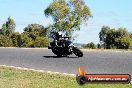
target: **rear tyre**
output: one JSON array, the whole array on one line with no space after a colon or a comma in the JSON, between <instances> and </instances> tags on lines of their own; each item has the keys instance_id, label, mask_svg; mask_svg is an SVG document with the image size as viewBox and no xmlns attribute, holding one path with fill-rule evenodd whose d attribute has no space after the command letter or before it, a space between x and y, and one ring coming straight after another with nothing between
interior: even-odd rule
<instances>
[{"instance_id":1,"label":"rear tyre","mask_svg":"<svg viewBox=\"0 0 132 88\"><path fill-rule=\"evenodd\" d=\"M62 55L59 51L58 49L52 49L52 52L58 56L56 57L62 57Z\"/></svg>"}]
</instances>

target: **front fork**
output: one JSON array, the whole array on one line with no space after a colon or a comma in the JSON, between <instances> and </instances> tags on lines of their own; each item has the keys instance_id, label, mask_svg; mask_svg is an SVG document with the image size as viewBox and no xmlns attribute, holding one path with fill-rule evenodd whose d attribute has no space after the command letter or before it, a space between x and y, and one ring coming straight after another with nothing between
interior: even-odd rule
<instances>
[{"instance_id":1,"label":"front fork","mask_svg":"<svg viewBox=\"0 0 132 88\"><path fill-rule=\"evenodd\" d=\"M69 47L69 51L72 52L73 52L73 48L75 47L72 43L67 47Z\"/></svg>"}]
</instances>

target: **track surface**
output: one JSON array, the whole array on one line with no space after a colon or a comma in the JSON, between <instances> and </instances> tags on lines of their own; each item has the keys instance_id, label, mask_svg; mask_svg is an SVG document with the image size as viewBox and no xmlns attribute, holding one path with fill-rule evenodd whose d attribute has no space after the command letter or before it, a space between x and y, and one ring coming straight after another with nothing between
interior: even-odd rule
<instances>
[{"instance_id":1,"label":"track surface","mask_svg":"<svg viewBox=\"0 0 132 88\"><path fill-rule=\"evenodd\" d=\"M84 53L84 57L80 58L79 58L74 55L72 55L68 57L63 57L59 58L54 55L51 51L52 50L42 49L30 49L12 48L0 48L0 65L4 65L21 67L28 68L32 69L49 71L65 73L76 74L77 73L77 69L80 65L81 66L85 69L87 73L97 74L98 73L104 74L111 73L118 74L122 73L131 74L132 76L132 52L124 52L106 51L83 51Z\"/></svg>"}]
</instances>

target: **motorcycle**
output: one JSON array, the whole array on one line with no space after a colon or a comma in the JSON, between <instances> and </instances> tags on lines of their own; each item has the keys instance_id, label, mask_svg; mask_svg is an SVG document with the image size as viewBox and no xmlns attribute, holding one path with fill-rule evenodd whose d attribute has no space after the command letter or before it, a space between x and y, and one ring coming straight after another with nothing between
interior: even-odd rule
<instances>
[{"instance_id":1,"label":"motorcycle","mask_svg":"<svg viewBox=\"0 0 132 88\"><path fill-rule=\"evenodd\" d=\"M50 46L49 44L48 49L51 49L53 53L57 55L58 57L70 55L74 53L75 55L79 57L83 57L83 52L73 44L70 40L71 37L63 37L57 34L56 37L57 38L53 38L55 39L51 42L50 41Z\"/></svg>"}]
</instances>

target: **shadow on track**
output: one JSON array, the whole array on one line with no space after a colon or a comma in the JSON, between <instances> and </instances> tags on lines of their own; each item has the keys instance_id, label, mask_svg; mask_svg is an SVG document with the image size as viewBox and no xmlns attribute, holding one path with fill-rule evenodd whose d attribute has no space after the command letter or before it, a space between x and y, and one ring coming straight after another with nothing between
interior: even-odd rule
<instances>
[{"instance_id":1,"label":"shadow on track","mask_svg":"<svg viewBox=\"0 0 132 88\"><path fill-rule=\"evenodd\" d=\"M57 56L44 56L42 57L49 58L77 58L79 57L75 57L63 56L59 57Z\"/></svg>"},{"instance_id":2,"label":"shadow on track","mask_svg":"<svg viewBox=\"0 0 132 88\"><path fill-rule=\"evenodd\" d=\"M64 57L63 55L62 57L56 56L44 56L42 57L49 58L60 58ZM65 56L65 57L66 57L67 56Z\"/></svg>"}]
</instances>

